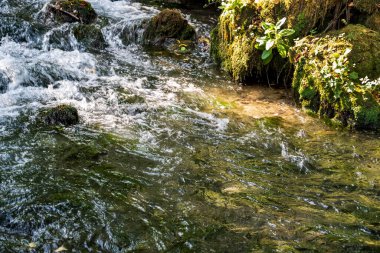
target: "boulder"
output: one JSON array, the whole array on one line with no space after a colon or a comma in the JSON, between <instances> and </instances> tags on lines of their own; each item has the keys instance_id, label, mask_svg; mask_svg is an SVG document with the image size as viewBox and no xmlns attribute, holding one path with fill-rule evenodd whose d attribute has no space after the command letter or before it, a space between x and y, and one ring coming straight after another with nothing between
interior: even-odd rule
<instances>
[{"instance_id":1,"label":"boulder","mask_svg":"<svg viewBox=\"0 0 380 253\"><path fill-rule=\"evenodd\" d=\"M330 32L326 35L315 36L308 36L296 42L295 46L290 51L290 58L295 67L292 86L296 95L303 107L334 123L351 128L380 130L380 34L361 25L349 25L341 30Z\"/></svg>"},{"instance_id":2,"label":"boulder","mask_svg":"<svg viewBox=\"0 0 380 253\"><path fill-rule=\"evenodd\" d=\"M42 117L45 124L50 125L62 125L67 126L74 125L79 123L79 116L78 112L76 108L72 106L63 104L47 110L42 113Z\"/></svg>"},{"instance_id":3,"label":"boulder","mask_svg":"<svg viewBox=\"0 0 380 253\"><path fill-rule=\"evenodd\" d=\"M150 20L144 32L143 37L144 44L149 45L160 45L164 44L166 39L191 40L195 40L195 30L192 26L188 24L188 20L184 19L180 11L171 9L165 9Z\"/></svg>"},{"instance_id":4,"label":"boulder","mask_svg":"<svg viewBox=\"0 0 380 253\"><path fill-rule=\"evenodd\" d=\"M48 12L53 16L56 21L64 23L78 22L86 24L90 24L95 22L97 18L97 15L95 11L92 7L90 3L84 0L55 0L50 3L48 7Z\"/></svg>"}]
</instances>

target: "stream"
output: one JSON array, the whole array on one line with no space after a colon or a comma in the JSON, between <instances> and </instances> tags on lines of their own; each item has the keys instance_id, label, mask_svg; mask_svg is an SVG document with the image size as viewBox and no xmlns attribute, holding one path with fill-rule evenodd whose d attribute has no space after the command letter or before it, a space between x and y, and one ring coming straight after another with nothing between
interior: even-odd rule
<instances>
[{"instance_id":1,"label":"stream","mask_svg":"<svg viewBox=\"0 0 380 253\"><path fill-rule=\"evenodd\" d=\"M40 20L48 0L0 0L0 252L380 252L380 133L343 131L329 127L321 120L307 115L295 106L286 91L262 87L245 87L231 83L228 77L217 71L210 58L207 47L197 44L191 54L178 54L162 50L152 50L142 46L142 24L160 11L156 6L129 0L89 0L99 16L98 21L107 45L103 50L87 49L73 37L74 24L45 24ZM62 104L71 104L79 110L80 124L70 127L48 127L38 124L38 111ZM207 37L218 17L204 10L191 12L184 10L184 15L196 29L199 36Z\"/></svg>"}]
</instances>

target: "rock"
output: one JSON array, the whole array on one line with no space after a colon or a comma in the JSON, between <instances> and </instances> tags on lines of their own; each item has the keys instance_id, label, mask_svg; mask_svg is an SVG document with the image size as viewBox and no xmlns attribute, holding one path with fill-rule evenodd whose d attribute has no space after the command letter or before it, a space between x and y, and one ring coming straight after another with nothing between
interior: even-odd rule
<instances>
[{"instance_id":1,"label":"rock","mask_svg":"<svg viewBox=\"0 0 380 253\"><path fill-rule=\"evenodd\" d=\"M48 12L51 13L56 21L64 23L67 22L71 23L72 22L78 22L86 24L90 24L95 22L97 18L97 15L95 11L92 7L90 3L84 0L54 0L48 7Z\"/></svg>"},{"instance_id":2,"label":"rock","mask_svg":"<svg viewBox=\"0 0 380 253\"><path fill-rule=\"evenodd\" d=\"M0 93L5 93L8 87L8 85L11 81L5 73L2 73L0 70Z\"/></svg>"},{"instance_id":3,"label":"rock","mask_svg":"<svg viewBox=\"0 0 380 253\"><path fill-rule=\"evenodd\" d=\"M177 10L165 9L151 19L146 28L143 36L144 44L149 45L160 45L164 44L166 39L191 40L195 40L195 29L182 17L181 12Z\"/></svg>"},{"instance_id":4,"label":"rock","mask_svg":"<svg viewBox=\"0 0 380 253\"><path fill-rule=\"evenodd\" d=\"M346 127L360 129L380 129L380 34L361 25L350 25L340 30L316 37L308 36L297 42L290 52L291 60L295 67L292 86L299 100L303 107L336 124Z\"/></svg>"},{"instance_id":5,"label":"rock","mask_svg":"<svg viewBox=\"0 0 380 253\"><path fill-rule=\"evenodd\" d=\"M50 125L61 125L59 124L66 126L74 125L79 123L79 117L78 112L76 108L72 106L63 104L49 109L46 111L42 113L42 117L45 123L45 124Z\"/></svg>"},{"instance_id":6,"label":"rock","mask_svg":"<svg viewBox=\"0 0 380 253\"><path fill-rule=\"evenodd\" d=\"M106 42L100 29L95 26L96 25L90 25L80 24L73 29L73 33L78 42L83 46L88 49L103 50L106 46Z\"/></svg>"}]
</instances>

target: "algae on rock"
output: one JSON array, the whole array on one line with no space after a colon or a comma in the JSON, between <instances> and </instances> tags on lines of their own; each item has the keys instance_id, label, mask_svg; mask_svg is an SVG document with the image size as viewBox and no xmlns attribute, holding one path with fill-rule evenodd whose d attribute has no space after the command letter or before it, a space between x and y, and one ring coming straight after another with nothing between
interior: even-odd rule
<instances>
[{"instance_id":1,"label":"algae on rock","mask_svg":"<svg viewBox=\"0 0 380 253\"><path fill-rule=\"evenodd\" d=\"M309 36L302 39L291 49L291 60L295 67L292 87L298 96L302 106L314 112L323 117L341 125L359 129L380 129L380 99L379 95L380 67L380 34L361 25L350 25L340 30L331 32L325 35L315 37Z\"/></svg>"}]
</instances>

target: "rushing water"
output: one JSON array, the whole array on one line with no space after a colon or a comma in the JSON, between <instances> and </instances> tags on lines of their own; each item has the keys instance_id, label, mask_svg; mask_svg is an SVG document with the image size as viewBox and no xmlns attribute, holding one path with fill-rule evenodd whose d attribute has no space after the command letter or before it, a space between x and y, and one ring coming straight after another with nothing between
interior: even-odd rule
<instances>
[{"instance_id":1,"label":"rushing water","mask_svg":"<svg viewBox=\"0 0 380 253\"><path fill-rule=\"evenodd\" d=\"M304 114L288 103L281 91L264 89L240 88L229 83L213 69L206 48L198 45L190 56L145 49L141 46L141 24L159 11L150 6L130 1L90 0L100 17L98 22L107 43L105 50L89 50L79 43L71 33L75 24L45 24L41 18L47 0L0 0L0 146L0 252L52 252L63 246L69 252L380 252L380 139L378 134L337 131ZM38 110L63 103L72 104L80 111L81 123L73 127L44 127L37 123ZM186 14L201 35L206 36L215 17L206 14Z\"/></svg>"}]
</instances>

